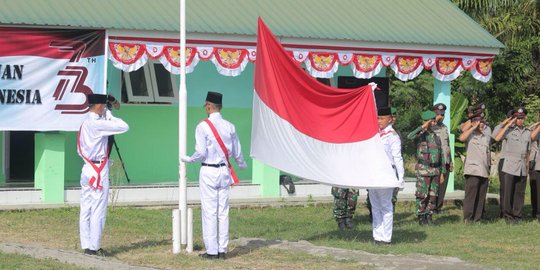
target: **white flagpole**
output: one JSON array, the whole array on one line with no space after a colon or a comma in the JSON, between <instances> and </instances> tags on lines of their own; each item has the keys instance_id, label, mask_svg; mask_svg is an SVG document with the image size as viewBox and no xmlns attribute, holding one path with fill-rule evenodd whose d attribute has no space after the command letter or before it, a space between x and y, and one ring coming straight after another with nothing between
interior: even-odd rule
<instances>
[{"instance_id":1,"label":"white flagpole","mask_svg":"<svg viewBox=\"0 0 540 270\"><path fill-rule=\"evenodd\" d=\"M180 221L180 239L173 239L173 241L181 242L184 246L187 242L187 192L186 169L186 165L180 158L186 154L187 118L187 95L185 79L185 58L186 40L185 17L185 0L180 0L180 69L179 102L179 124L178 128L179 133L179 199ZM175 249L181 245L173 243L173 253L178 253L181 251ZM173 226L178 226L178 224L173 224Z\"/></svg>"}]
</instances>

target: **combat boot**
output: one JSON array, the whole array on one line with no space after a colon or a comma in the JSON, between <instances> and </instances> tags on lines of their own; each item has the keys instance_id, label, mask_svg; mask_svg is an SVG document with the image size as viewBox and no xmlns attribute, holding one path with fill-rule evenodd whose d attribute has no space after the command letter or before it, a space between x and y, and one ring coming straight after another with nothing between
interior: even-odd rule
<instances>
[{"instance_id":1,"label":"combat boot","mask_svg":"<svg viewBox=\"0 0 540 270\"><path fill-rule=\"evenodd\" d=\"M353 229L354 227L354 226L352 218L345 218L345 225L347 229Z\"/></svg>"},{"instance_id":2,"label":"combat boot","mask_svg":"<svg viewBox=\"0 0 540 270\"><path fill-rule=\"evenodd\" d=\"M427 215L425 214L420 215L418 217L419 221L419 225L424 226L422 225L427 225L428 223L427 219Z\"/></svg>"},{"instance_id":3,"label":"combat boot","mask_svg":"<svg viewBox=\"0 0 540 270\"><path fill-rule=\"evenodd\" d=\"M345 220L344 218L339 218L337 219L338 229L341 231L345 230L346 227Z\"/></svg>"}]
</instances>

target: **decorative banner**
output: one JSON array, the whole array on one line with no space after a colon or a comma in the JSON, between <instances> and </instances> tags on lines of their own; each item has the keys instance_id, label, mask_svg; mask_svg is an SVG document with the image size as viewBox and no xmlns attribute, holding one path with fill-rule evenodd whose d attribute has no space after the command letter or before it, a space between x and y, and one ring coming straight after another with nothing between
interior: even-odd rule
<instances>
[{"instance_id":1,"label":"decorative banner","mask_svg":"<svg viewBox=\"0 0 540 270\"><path fill-rule=\"evenodd\" d=\"M310 52L306 61L306 68L311 75L311 76L319 78L332 78L338 69L339 64L337 61L337 54L333 53L318 53Z\"/></svg>"},{"instance_id":2,"label":"decorative banner","mask_svg":"<svg viewBox=\"0 0 540 270\"><path fill-rule=\"evenodd\" d=\"M393 62L391 66L394 71L397 78L403 81L411 80L415 78L420 74L423 69L422 62L422 58L413 56L397 56L395 62Z\"/></svg>"},{"instance_id":3,"label":"decorative banner","mask_svg":"<svg viewBox=\"0 0 540 270\"><path fill-rule=\"evenodd\" d=\"M350 64L353 59L353 53L338 53L338 60L341 65L345 66Z\"/></svg>"},{"instance_id":4,"label":"decorative banner","mask_svg":"<svg viewBox=\"0 0 540 270\"><path fill-rule=\"evenodd\" d=\"M293 51L293 56L294 58L299 64L305 62L309 54L309 51L295 51L297 50Z\"/></svg>"},{"instance_id":5,"label":"decorative banner","mask_svg":"<svg viewBox=\"0 0 540 270\"><path fill-rule=\"evenodd\" d=\"M151 59L158 59L163 53L163 45L157 45L147 44L146 47L146 52Z\"/></svg>"},{"instance_id":6,"label":"decorative banner","mask_svg":"<svg viewBox=\"0 0 540 270\"><path fill-rule=\"evenodd\" d=\"M429 70L430 69L435 65L436 57L434 56L425 56L421 59L423 59L423 62L424 68Z\"/></svg>"},{"instance_id":7,"label":"decorative banner","mask_svg":"<svg viewBox=\"0 0 540 270\"><path fill-rule=\"evenodd\" d=\"M163 55L160 59L160 61L168 71L176 75L180 74L180 50L179 46L165 46L163 50ZM197 55L197 49L194 47L186 47L186 73L191 73L195 67L198 63L199 59Z\"/></svg>"},{"instance_id":8,"label":"decorative banner","mask_svg":"<svg viewBox=\"0 0 540 270\"><path fill-rule=\"evenodd\" d=\"M436 61L435 68L432 69L433 75L435 78L441 81L450 81L458 77L463 69L461 65L461 59L457 58L437 58Z\"/></svg>"},{"instance_id":9,"label":"decorative banner","mask_svg":"<svg viewBox=\"0 0 540 270\"><path fill-rule=\"evenodd\" d=\"M211 60L215 65L219 74L226 76L239 76L246 66L249 61L247 57L247 50L243 49L223 48L216 48L214 51L214 56Z\"/></svg>"},{"instance_id":10,"label":"decorative banner","mask_svg":"<svg viewBox=\"0 0 540 270\"><path fill-rule=\"evenodd\" d=\"M355 54L353 58L353 62L351 66L354 76L358 78L365 79L371 78L376 75L381 71L382 67L382 60L380 55L360 54Z\"/></svg>"},{"instance_id":11,"label":"decorative banner","mask_svg":"<svg viewBox=\"0 0 540 270\"><path fill-rule=\"evenodd\" d=\"M463 57L461 63L462 63L462 67L466 70L470 70L471 69L475 66L476 62L476 58L474 57Z\"/></svg>"},{"instance_id":12,"label":"decorative banner","mask_svg":"<svg viewBox=\"0 0 540 270\"><path fill-rule=\"evenodd\" d=\"M145 44L137 44L117 43L109 42L109 48L110 52L109 57L112 60L115 67L124 71L129 72L137 70L141 67L145 65L148 59L147 55L145 54L146 48Z\"/></svg>"},{"instance_id":13,"label":"decorative banner","mask_svg":"<svg viewBox=\"0 0 540 270\"><path fill-rule=\"evenodd\" d=\"M308 50L301 50L295 49L285 51L298 65L305 63L306 69L312 76L322 78L332 78L340 66L350 65L354 76L358 78L371 78L379 73L382 68L390 66L394 71L398 79L406 81L416 78L424 69L431 70L435 78L444 81L449 81L458 77L463 70L470 70L481 80L485 80L490 73L484 76L477 72L477 56L455 57L440 57L431 54L421 55L411 55L379 54L375 53L371 54L356 53L348 51L328 52L312 52ZM136 70L146 63L148 57L152 59L159 59L166 69L175 74L179 74L179 62L175 62L173 52L168 53L163 49L167 46L150 43L146 44L142 41L135 44L114 42L109 42L110 53L109 57L114 66L124 71L132 71ZM238 48L222 48L203 46L193 48L187 53L186 60L190 63L186 65L186 73L192 72L200 60L213 62L220 74L226 76L237 76L241 74L248 62L255 62L257 58L257 51L254 47ZM178 48L178 46L169 46L173 48Z\"/></svg>"},{"instance_id":14,"label":"decorative banner","mask_svg":"<svg viewBox=\"0 0 540 270\"><path fill-rule=\"evenodd\" d=\"M77 131L84 120L88 111L87 95L93 93L105 93L104 67L106 62L105 55L105 31L76 30L0 27L0 95L0 130L62 131Z\"/></svg>"},{"instance_id":15,"label":"decorative banner","mask_svg":"<svg viewBox=\"0 0 540 270\"><path fill-rule=\"evenodd\" d=\"M485 82L489 81L492 75L492 72L493 58L488 58L484 59L477 59L477 63L475 67L476 68L471 69L472 76L476 79L480 81Z\"/></svg>"}]
</instances>

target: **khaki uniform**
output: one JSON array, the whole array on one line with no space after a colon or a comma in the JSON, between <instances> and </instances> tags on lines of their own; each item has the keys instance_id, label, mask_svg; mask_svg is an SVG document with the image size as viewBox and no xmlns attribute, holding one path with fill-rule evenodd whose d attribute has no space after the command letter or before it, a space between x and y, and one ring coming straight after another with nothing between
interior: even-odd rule
<instances>
[{"instance_id":1,"label":"khaki uniform","mask_svg":"<svg viewBox=\"0 0 540 270\"><path fill-rule=\"evenodd\" d=\"M508 128L502 139L507 142L504 150L504 163L502 167L503 177L504 196L502 203L502 213L504 218L509 222L519 221L522 217L522 210L524 202L524 196L526 185L526 180L528 172L528 162L527 162L531 140L531 131L527 128L519 128L515 126Z\"/></svg>"},{"instance_id":2,"label":"khaki uniform","mask_svg":"<svg viewBox=\"0 0 540 270\"><path fill-rule=\"evenodd\" d=\"M447 126L442 123L433 126L432 129L436 134L439 138L441 142L442 153L446 161L442 166L446 168L446 170L443 174L444 176L444 182L439 184L437 199L436 206L436 211L440 211L443 205L447 187L450 165L452 162L452 156L450 147L449 136L449 132Z\"/></svg>"},{"instance_id":3,"label":"khaki uniform","mask_svg":"<svg viewBox=\"0 0 540 270\"><path fill-rule=\"evenodd\" d=\"M503 217L502 206L503 206L502 202L504 201L504 180L503 182L504 177L504 173L502 170L502 168L504 164L504 157L506 145L506 140L502 140L501 145L501 150L499 158L498 167L498 173L500 186L499 195L500 195L499 199L500 203L499 202L500 210L500 217ZM503 127L500 123L494 129L492 133L492 138L494 138Z\"/></svg>"},{"instance_id":4,"label":"khaki uniform","mask_svg":"<svg viewBox=\"0 0 540 270\"><path fill-rule=\"evenodd\" d=\"M465 193L463 209L464 218L465 222L477 222L481 219L487 192L489 182L488 178L491 164L490 150L491 134L491 130L487 125L481 132L473 131L467 140L466 144L467 150L467 154L464 166L464 175L466 179L465 184Z\"/></svg>"}]
</instances>

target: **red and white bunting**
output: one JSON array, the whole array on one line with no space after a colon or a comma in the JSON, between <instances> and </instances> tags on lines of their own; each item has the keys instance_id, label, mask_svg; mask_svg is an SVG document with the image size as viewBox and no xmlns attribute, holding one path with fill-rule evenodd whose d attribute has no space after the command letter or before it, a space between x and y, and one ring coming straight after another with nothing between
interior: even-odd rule
<instances>
[{"instance_id":1,"label":"red and white bunting","mask_svg":"<svg viewBox=\"0 0 540 270\"><path fill-rule=\"evenodd\" d=\"M480 81L485 82L489 81L491 79L492 73L493 58L486 58L484 59L477 59L477 62L474 68L471 69L471 73L474 78Z\"/></svg>"},{"instance_id":2,"label":"red and white bunting","mask_svg":"<svg viewBox=\"0 0 540 270\"><path fill-rule=\"evenodd\" d=\"M211 60L215 65L219 74L226 76L239 76L246 66L249 61L247 55L247 49L219 48L215 48L214 52L214 56Z\"/></svg>"},{"instance_id":3,"label":"red and white bunting","mask_svg":"<svg viewBox=\"0 0 540 270\"><path fill-rule=\"evenodd\" d=\"M423 58L422 56L424 68L429 70L435 65L436 57L434 56L424 56Z\"/></svg>"},{"instance_id":4,"label":"red and white bunting","mask_svg":"<svg viewBox=\"0 0 540 270\"><path fill-rule=\"evenodd\" d=\"M376 75L381 71L383 65L382 63L382 59L380 55L366 54L354 54L352 64L350 65L352 70L355 77L363 79L367 79L371 78Z\"/></svg>"},{"instance_id":5,"label":"red and white bunting","mask_svg":"<svg viewBox=\"0 0 540 270\"><path fill-rule=\"evenodd\" d=\"M411 80L415 78L422 72L423 68L422 61L422 57L412 56L396 56L395 61L391 65L391 67L394 72L396 77L402 81L406 81Z\"/></svg>"},{"instance_id":6,"label":"red and white bunting","mask_svg":"<svg viewBox=\"0 0 540 270\"><path fill-rule=\"evenodd\" d=\"M165 46L161 45L147 44L146 47L146 52L151 59L158 59L163 53L163 47Z\"/></svg>"},{"instance_id":7,"label":"red and white bunting","mask_svg":"<svg viewBox=\"0 0 540 270\"><path fill-rule=\"evenodd\" d=\"M126 72L130 72L135 71L146 64L148 57L146 53L146 44L135 44L119 43L109 42L109 52L110 50L109 58L113 63L115 67Z\"/></svg>"},{"instance_id":8,"label":"red and white bunting","mask_svg":"<svg viewBox=\"0 0 540 270\"><path fill-rule=\"evenodd\" d=\"M491 69L493 58L473 56L453 57L447 55L439 56L431 54L419 55L398 55L390 53L357 53L349 51L333 52L314 52L307 50L295 49L287 51L292 59L299 64L305 63L307 71L314 77L325 78L333 77L340 65L351 67L354 76L358 78L370 78L377 75L383 67L391 67L398 79L406 81L416 78L424 69L431 70L434 77L443 81L451 81L458 77L463 70L470 70L475 79L486 82L491 78ZM178 46L167 46L160 44L139 42L135 43L117 42L110 41L109 46L109 58L117 68L127 72L134 71L146 64L148 58L157 59L172 73L179 74L179 63ZM219 74L226 76L237 76L241 74L248 63L256 61L257 51L254 47L242 48L225 48L210 46L186 47L186 73L192 72L200 60L213 62Z\"/></svg>"},{"instance_id":9,"label":"red and white bunting","mask_svg":"<svg viewBox=\"0 0 540 270\"><path fill-rule=\"evenodd\" d=\"M338 60L341 65L345 66L350 64L353 60L353 53L338 53Z\"/></svg>"},{"instance_id":10,"label":"red and white bunting","mask_svg":"<svg viewBox=\"0 0 540 270\"><path fill-rule=\"evenodd\" d=\"M339 64L337 60L337 53L318 53L312 52L309 53L305 63L306 63L306 68L311 75L311 76L319 78L332 78L337 71Z\"/></svg>"},{"instance_id":11,"label":"red and white bunting","mask_svg":"<svg viewBox=\"0 0 540 270\"><path fill-rule=\"evenodd\" d=\"M436 61L435 66L432 70L433 76L437 79L441 81L450 81L458 77L463 69L461 65L461 59L457 58L437 58Z\"/></svg>"},{"instance_id":12,"label":"red and white bunting","mask_svg":"<svg viewBox=\"0 0 540 270\"><path fill-rule=\"evenodd\" d=\"M309 52L310 51L300 51L294 50L292 53L295 60L298 64L302 63L307 59Z\"/></svg>"},{"instance_id":13,"label":"red and white bunting","mask_svg":"<svg viewBox=\"0 0 540 270\"><path fill-rule=\"evenodd\" d=\"M248 53L248 58L250 62L255 62L256 60L256 49L247 49Z\"/></svg>"},{"instance_id":14,"label":"red and white bunting","mask_svg":"<svg viewBox=\"0 0 540 270\"><path fill-rule=\"evenodd\" d=\"M469 70L473 68L476 64L476 57L463 57L461 61L462 66L465 70Z\"/></svg>"}]
</instances>

